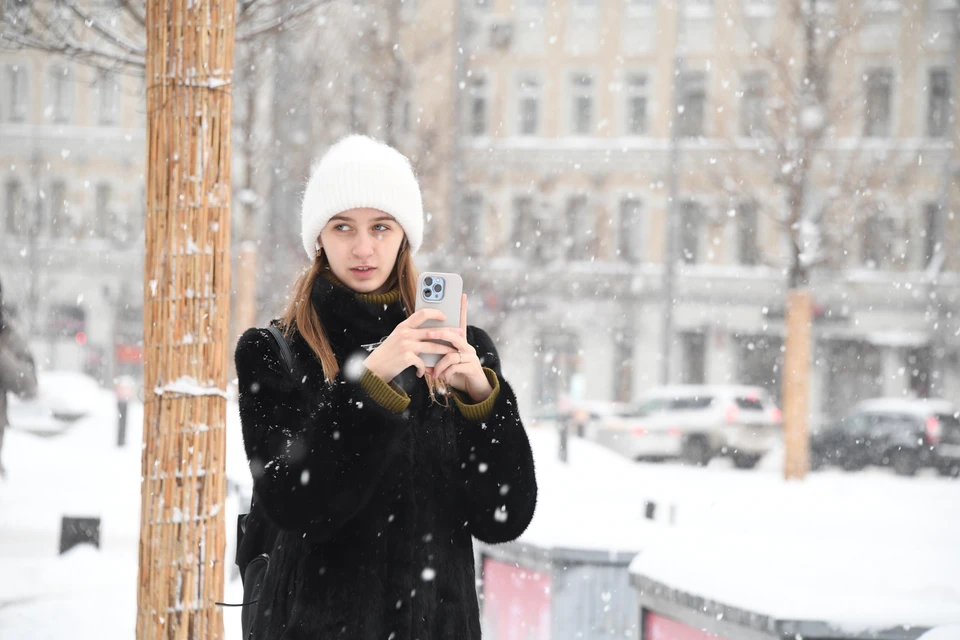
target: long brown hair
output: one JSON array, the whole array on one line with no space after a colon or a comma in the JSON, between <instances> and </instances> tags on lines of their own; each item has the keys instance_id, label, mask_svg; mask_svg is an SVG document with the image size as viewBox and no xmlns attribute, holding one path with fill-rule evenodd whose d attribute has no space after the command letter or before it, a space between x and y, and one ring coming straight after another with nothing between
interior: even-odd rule
<instances>
[{"instance_id":1,"label":"long brown hair","mask_svg":"<svg viewBox=\"0 0 960 640\"><path fill-rule=\"evenodd\" d=\"M315 280L331 268L325 252L321 249L311 266L300 275L294 285L293 293L284 313L280 319L284 333L288 338L298 331L320 362L327 382L331 384L339 372L340 368L319 316L311 303L310 298ZM416 300L418 272L413 261L408 242L404 237L398 253L394 268L386 283L388 292L396 286L399 290L401 302L408 317L414 312ZM436 400L436 393L446 397L448 391L445 383L428 374L424 376L432 398Z\"/></svg>"}]
</instances>

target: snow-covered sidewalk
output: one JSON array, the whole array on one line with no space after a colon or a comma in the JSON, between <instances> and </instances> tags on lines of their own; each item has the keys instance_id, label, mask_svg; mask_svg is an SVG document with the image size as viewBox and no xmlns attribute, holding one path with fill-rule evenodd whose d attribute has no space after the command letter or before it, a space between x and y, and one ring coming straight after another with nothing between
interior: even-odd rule
<instances>
[{"instance_id":1,"label":"snow-covered sidewalk","mask_svg":"<svg viewBox=\"0 0 960 640\"><path fill-rule=\"evenodd\" d=\"M858 591L856 612L871 608L900 616L917 613L916 621L960 622L960 594L955 576L960 574L960 483L932 476L903 479L876 470L852 475L837 471L815 474L803 483L784 483L773 458L751 473L715 465L707 469L634 464L588 442L571 439L569 465L557 461L557 436L552 430L531 431L541 492L537 513L523 540L538 547L642 552L634 567L649 575L731 601L754 603L768 608L818 606L815 595L826 598L832 583L845 599ZM126 447L116 448L116 415L111 393L105 392L97 412L58 437L45 438L9 430L3 456L10 475L0 486L0 613L0 637L116 640L134 638L139 517L142 407L132 405ZM63 515L101 517L101 550L83 546L58 556L60 520ZM781 597L767 587L785 551L810 557L794 591ZM249 482L240 442L236 405L230 405L228 420L228 477L234 482ZM232 564L233 528L239 505L235 497L225 505L228 537L227 564ZM240 638L238 609L224 610L226 638ZM867 591L880 576L894 579L897 591ZM240 601L240 582L229 580L225 600ZM845 622L867 624L877 620L860 615ZM654 522L646 518L648 501L656 505ZM888 597L911 596L895 608Z\"/></svg>"}]
</instances>

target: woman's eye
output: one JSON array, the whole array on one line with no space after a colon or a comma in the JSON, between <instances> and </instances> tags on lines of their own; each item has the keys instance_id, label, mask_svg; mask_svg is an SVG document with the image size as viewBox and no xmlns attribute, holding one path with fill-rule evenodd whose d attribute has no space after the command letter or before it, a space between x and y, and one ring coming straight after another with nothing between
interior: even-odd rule
<instances>
[{"instance_id":1,"label":"woman's eye","mask_svg":"<svg viewBox=\"0 0 960 640\"><path fill-rule=\"evenodd\" d=\"M389 229L390 228L383 224L379 224L375 225L374 229L378 231L385 231Z\"/></svg>"},{"instance_id":2,"label":"woman's eye","mask_svg":"<svg viewBox=\"0 0 960 640\"><path fill-rule=\"evenodd\" d=\"M345 231L349 228L348 225L344 224L339 224L335 226L335 229L339 231Z\"/></svg>"}]
</instances>

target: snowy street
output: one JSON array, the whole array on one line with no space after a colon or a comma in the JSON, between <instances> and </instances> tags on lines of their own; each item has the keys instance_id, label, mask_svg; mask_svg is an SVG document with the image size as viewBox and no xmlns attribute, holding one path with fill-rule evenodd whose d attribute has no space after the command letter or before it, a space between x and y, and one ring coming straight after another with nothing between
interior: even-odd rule
<instances>
[{"instance_id":1,"label":"snowy street","mask_svg":"<svg viewBox=\"0 0 960 640\"><path fill-rule=\"evenodd\" d=\"M955 540L960 539L960 483L927 472L908 480L877 469L853 474L835 471L813 474L803 483L783 483L776 453L769 455L754 472L735 470L726 462L715 462L705 470L674 464L636 464L591 443L573 439L568 464L557 462L557 434L542 427L529 432L536 456L541 493L536 517L521 541L538 547L640 552L633 568L668 583L680 583L731 605L759 607L789 617L829 616L847 629L907 622L928 626L960 621L960 557ZM126 447L118 450L111 393L103 391L95 414L74 424L64 435L44 437L11 429L5 447L8 477L0 487L0 574L8 578L0 586L0 638L132 639L136 610L141 405L132 405ZM58 557L60 518L65 515L101 517L101 550L84 545ZM248 483L234 404L229 406L228 473L232 482ZM233 529L239 501L230 495L225 510L228 534L226 602L240 601L240 581L232 581ZM239 638L239 610L227 609L223 615L227 638ZM656 505L652 519L646 517L648 501Z\"/></svg>"}]
</instances>

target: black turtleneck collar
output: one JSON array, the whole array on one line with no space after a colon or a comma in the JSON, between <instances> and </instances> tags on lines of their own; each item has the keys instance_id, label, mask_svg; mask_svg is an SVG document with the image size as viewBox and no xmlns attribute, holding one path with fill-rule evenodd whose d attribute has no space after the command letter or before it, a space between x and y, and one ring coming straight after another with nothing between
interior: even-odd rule
<instances>
[{"instance_id":1,"label":"black turtleneck collar","mask_svg":"<svg viewBox=\"0 0 960 640\"><path fill-rule=\"evenodd\" d=\"M364 345L376 343L391 333L397 325L407 317L400 300L399 291L395 289L385 294L359 294L339 282L331 273L316 278L311 293L311 302L318 314L327 336L330 340L338 359L341 360Z\"/></svg>"}]
</instances>

